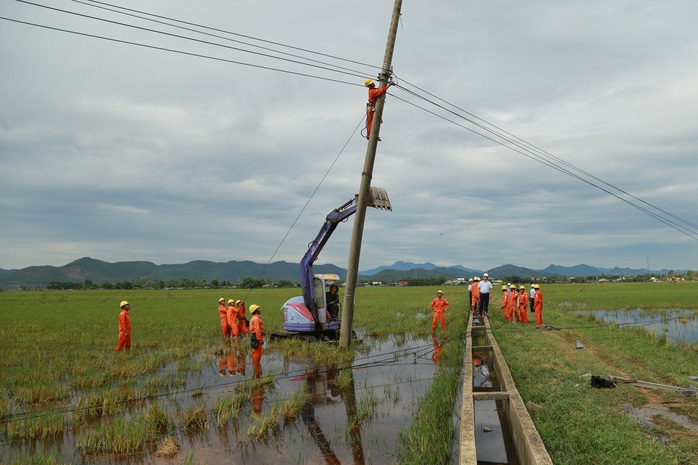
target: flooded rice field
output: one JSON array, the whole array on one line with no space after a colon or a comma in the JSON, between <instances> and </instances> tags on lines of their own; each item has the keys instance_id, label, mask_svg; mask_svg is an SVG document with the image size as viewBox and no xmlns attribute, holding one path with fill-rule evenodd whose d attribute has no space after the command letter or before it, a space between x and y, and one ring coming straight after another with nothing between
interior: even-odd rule
<instances>
[{"instance_id":1,"label":"flooded rice field","mask_svg":"<svg viewBox=\"0 0 698 465\"><path fill-rule=\"evenodd\" d=\"M588 314L607 323L613 323L626 328L639 328L658 337L664 337L672 343L681 344L698 344L698 314L692 311L684 309L652 310L637 308L632 310L604 310L580 311L580 314Z\"/></svg>"},{"instance_id":2,"label":"flooded rice field","mask_svg":"<svg viewBox=\"0 0 698 465\"><path fill-rule=\"evenodd\" d=\"M309 359L287 356L266 350L260 364L255 366L244 352L236 349L237 344L248 344L247 340L223 343L202 361L204 369L188 376L186 386L170 394L145 400L138 405L141 410L148 404L155 404L168 415L186 423L185 433L171 426L168 433L176 442L168 452L161 444L149 446L134 454L94 454L87 456L80 452L73 432L66 431L50 440L15 442L0 438L0 463L6 463L19 452L27 454L41 449L64 463L104 464L108 463L170 465L174 463L211 464L396 464L396 447L399 431L410 426L419 399L433 382L443 342L435 338L419 339L403 336L378 340L359 335L361 347L350 366L316 365ZM176 371L177 367L167 367L163 371ZM235 412L227 416L220 413Z\"/></svg>"}]
</instances>

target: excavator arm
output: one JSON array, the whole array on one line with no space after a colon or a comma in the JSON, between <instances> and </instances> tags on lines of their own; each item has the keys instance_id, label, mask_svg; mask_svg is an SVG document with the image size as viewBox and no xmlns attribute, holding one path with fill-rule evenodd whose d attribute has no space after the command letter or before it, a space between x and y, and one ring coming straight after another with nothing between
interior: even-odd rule
<instances>
[{"instance_id":1,"label":"excavator arm","mask_svg":"<svg viewBox=\"0 0 698 465\"><path fill-rule=\"evenodd\" d=\"M300 262L302 291L305 304L315 320L316 326L319 325L318 308L315 298L315 288L313 284L314 277L313 268L313 264L317 259L319 255L339 223L348 218L356 212L357 204L356 206L357 198L356 196L339 207L333 210L327 215L324 223L316 237L309 245L308 249ZM371 187L367 202L367 206L392 211L392 209L387 193L383 188Z\"/></svg>"}]
</instances>

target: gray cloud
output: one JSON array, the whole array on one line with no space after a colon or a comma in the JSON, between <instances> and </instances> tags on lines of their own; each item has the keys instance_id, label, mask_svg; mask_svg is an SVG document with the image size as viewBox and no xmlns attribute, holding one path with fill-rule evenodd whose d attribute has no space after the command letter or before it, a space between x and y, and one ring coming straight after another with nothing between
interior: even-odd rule
<instances>
[{"instance_id":1,"label":"gray cloud","mask_svg":"<svg viewBox=\"0 0 698 465\"><path fill-rule=\"evenodd\" d=\"M364 114L363 76L375 76L382 61L392 2L361 8L350 2L295 2L176 4L169 2L117 2L125 6L372 64L373 68L347 63L362 76L345 76L220 47L152 34L11 2L0 7L0 16L351 82L356 86L67 34L4 21L0 30L0 163L0 268L16 268L44 264L61 265L85 255L108 261L137 260L174 264L197 259L220 261L248 259L266 263L288 233L273 260L298 261L328 212L357 193L366 149L365 139L352 134ZM405 92L415 85L672 214L696 223L694 207L698 109L698 36L692 23L698 12L695 2L678 1L665 5L635 1L598 3L538 1L532 3L443 1L437 8L424 2L404 2L393 65L401 87L390 89L372 183L387 189L395 208L392 213L368 211L360 268L364 269L401 260L486 268L508 263L541 269L549 264L644 267L649 256L652 268L696 269L696 241L597 189L400 100L405 99L478 132L485 132ZM352 219L339 228L318 261L346 266ZM159 29L166 28L61 0L50 5ZM317 187L316 193L293 228L289 229ZM230 47L251 48L228 41Z\"/></svg>"}]
</instances>

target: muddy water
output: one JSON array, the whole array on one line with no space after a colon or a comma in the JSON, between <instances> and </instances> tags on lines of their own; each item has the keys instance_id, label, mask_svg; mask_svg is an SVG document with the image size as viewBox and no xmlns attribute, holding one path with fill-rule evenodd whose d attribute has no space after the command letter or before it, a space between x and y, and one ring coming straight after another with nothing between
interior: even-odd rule
<instances>
[{"instance_id":1,"label":"muddy water","mask_svg":"<svg viewBox=\"0 0 698 465\"><path fill-rule=\"evenodd\" d=\"M182 393L157 400L171 416L181 420L182 413L193 406L203 407L208 413L208 428L198 432L183 433L179 423L172 433L182 447L175 459L157 457L154 450L129 456L106 456L86 458L75 452L74 437L67 432L58 452L63 460L78 463L104 464L108 463L170 465L175 463L240 464L396 464L396 440L399 430L409 428L418 397L422 396L433 381L442 341L401 337L379 340L363 339L364 350L357 356L349 369L336 366L315 366L307 359L285 359L282 354L264 352L261 364L261 373L255 373L249 357L211 355L207 366L201 372L190 375ZM255 391L251 399L246 401L241 414L222 428L217 428L212 406L220 396L234 396L236 384L257 374L276 376L276 382L269 388ZM281 405L304 387L308 388L312 399L295 418L277 423L277 430L263 439L251 439L247 429L267 416L273 407ZM347 386L337 387L342 370L351 370L353 381ZM355 427L349 427L350 419Z\"/></svg>"},{"instance_id":2,"label":"muddy water","mask_svg":"<svg viewBox=\"0 0 698 465\"><path fill-rule=\"evenodd\" d=\"M613 322L628 328L641 328L658 336L664 336L673 343L679 343L694 344L698 343L698 316L692 311L681 309L672 309L664 311L660 314L654 311L637 308L633 310L604 310L590 311L595 318L608 322Z\"/></svg>"}]
</instances>

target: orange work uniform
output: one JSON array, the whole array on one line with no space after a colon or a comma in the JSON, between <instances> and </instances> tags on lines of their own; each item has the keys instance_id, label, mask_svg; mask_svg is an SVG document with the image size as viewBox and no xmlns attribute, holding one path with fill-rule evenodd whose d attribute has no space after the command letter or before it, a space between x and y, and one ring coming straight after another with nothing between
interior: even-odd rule
<instances>
[{"instance_id":1,"label":"orange work uniform","mask_svg":"<svg viewBox=\"0 0 698 465\"><path fill-rule=\"evenodd\" d=\"M443 330L447 329L446 328L445 319L445 312L449 307L450 303L441 297L437 297L431 301L431 308L434 313L433 318L431 331L434 332L438 321L440 323Z\"/></svg>"},{"instance_id":2,"label":"orange work uniform","mask_svg":"<svg viewBox=\"0 0 698 465\"><path fill-rule=\"evenodd\" d=\"M527 311L529 295L523 290L519 292L519 300L518 304L519 310L519 315L522 323L527 325L528 321L528 316Z\"/></svg>"},{"instance_id":3,"label":"orange work uniform","mask_svg":"<svg viewBox=\"0 0 698 465\"><path fill-rule=\"evenodd\" d=\"M129 312L125 308L120 313L118 323L119 329L119 333L118 342L116 347L116 351L124 349L129 350L131 346L131 325Z\"/></svg>"},{"instance_id":4,"label":"orange work uniform","mask_svg":"<svg viewBox=\"0 0 698 465\"><path fill-rule=\"evenodd\" d=\"M253 350L252 358L253 364L259 364L262 356L263 338L265 331L261 318L259 314L252 315L250 322L250 332L256 335L256 337L259 342L259 344L257 348Z\"/></svg>"},{"instance_id":5,"label":"orange work uniform","mask_svg":"<svg viewBox=\"0 0 698 465\"><path fill-rule=\"evenodd\" d=\"M534 307L536 322L539 326L543 324L542 316L543 302L543 294L540 289L536 289L534 299Z\"/></svg>"},{"instance_id":6,"label":"orange work uniform","mask_svg":"<svg viewBox=\"0 0 698 465\"><path fill-rule=\"evenodd\" d=\"M518 309L518 292L512 289L509 294L508 299L508 306L507 311L508 317L508 321L512 322L514 318L519 322Z\"/></svg>"},{"instance_id":7,"label":"orange work uniform","mask_svg":"<svg viewBox=\"0 0 698 465\"><path fill-rule=\"evenodd\" d=\"M234 303L230 303L227 308L226 313L226 319L228 327L230 328L229 333L232 336L238 336L238 327L236 322L238 309L234 305Z\"/></svg>"},{"instance_id":8,"label":"orange work uniform","mask_svg":"<svg viewBox=\"0 0 698 465\"><path fill-rule=\"evenodd\" d=\"M471 305L471 311L474 312L478 309L479 304L480 300L480 294L479 290L478 281L475 281L471 289L472 296Z\"/></svg>"},{"instance_id":9,"label":"orange work uniform","mask_svg":"<svg viewBox=\"0 0 698 465\"><path fill-rule=\"evenodd\" d=\"M224 302L220 303L218 309L221 326L223 336L230 336L230 327L228 326L227 311L227 307Z\"/></svg>"},{"instance_id":10,"label":"orange work uniform","mask_svg":"<svg viewBox=\"0 0 698 465\"><path fill-rule=\"evenodd\" d=\"M370 137L374 113L375 113L375 105L379 97L386 93L389 87L387 86L380 88L369 88L368 93L368 102L366 108L366 116L367 120L366 127L367 131L366 138Z\"/></svg>"},{"instance_id":11,"label":"orange work uniform","mask_svg":"<svg viewBox=\"0 0 698 465\"><path fill-rule=\"evenodd\" d=\"M244 335L248 334L248 330L246 318L246 310L245 303L241 302L238 306L237 320L238 334L242 333Z\"/></svg>"}]
</instances>

